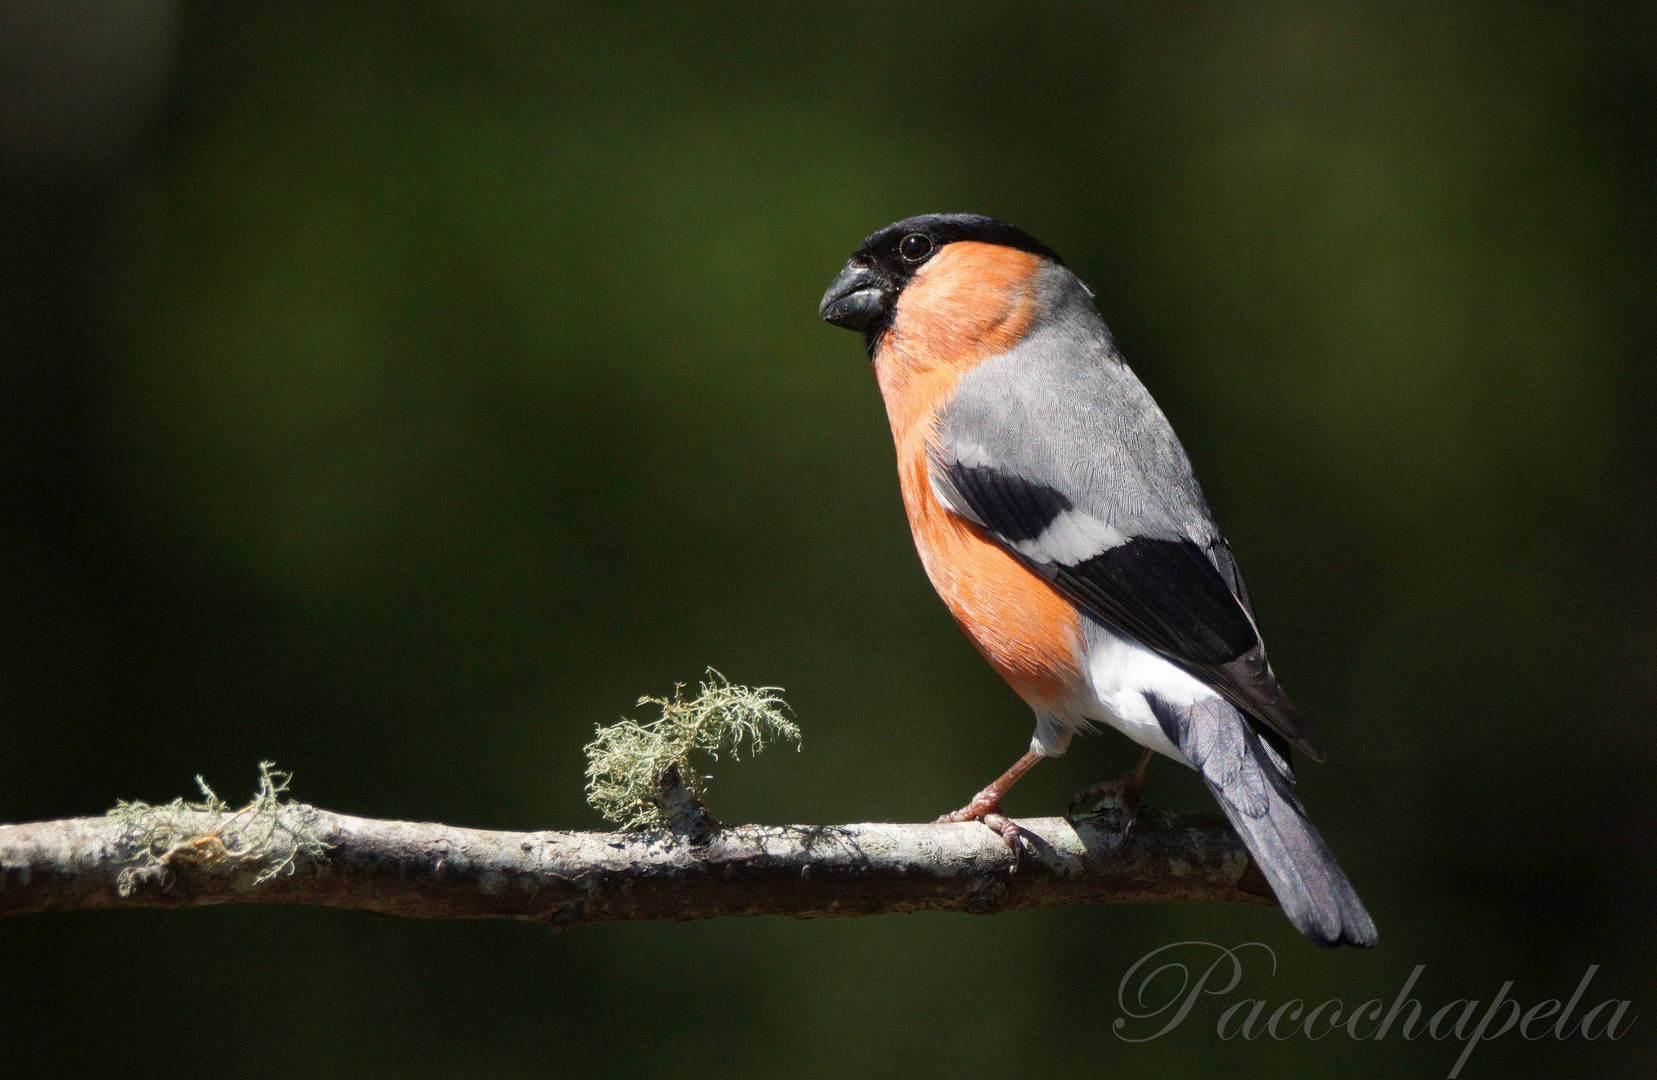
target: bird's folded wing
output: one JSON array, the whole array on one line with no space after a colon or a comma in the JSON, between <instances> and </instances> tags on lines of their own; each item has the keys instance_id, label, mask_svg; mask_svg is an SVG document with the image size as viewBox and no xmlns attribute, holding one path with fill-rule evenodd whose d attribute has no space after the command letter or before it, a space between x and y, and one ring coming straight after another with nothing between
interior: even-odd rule
<instances>
[{"instance_id":1,"label":"bird's folded wing","mask_svg":"<svg viewBox=\"0 0 1657 1080\"><path fill-rule=\"evenodd\" d=\"M1026 394L1002 399L998 412L967 399L949 410L932 444L929 462L934 491L945 507L976 524L1079 607L1188 670L1239 708L1318 761L1324 752L1302 715L1280 688L1268 662L1234 558L1213 522L1182 451L1163 417L1130 373L1127 377L1149 407L1132 419L1142 442L1149 426L1159 446L1149 467L1133 445L1111 445L1113 416L1085 425L1091 438L1060 443L1088 403L1072 401L1049 423L1028 413L1042 402ZM1066 446L1116 465L1116 469L1093 470L1065 459ZM1122 482L1115 496L1101 483L1078 482L1074 477L1113 471Z\"/></svg>"}]
</instances>

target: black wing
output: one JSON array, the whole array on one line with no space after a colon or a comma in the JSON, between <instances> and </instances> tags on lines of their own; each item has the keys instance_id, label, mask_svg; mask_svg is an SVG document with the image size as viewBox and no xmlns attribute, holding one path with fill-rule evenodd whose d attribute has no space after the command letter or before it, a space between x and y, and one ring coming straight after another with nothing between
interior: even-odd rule
<instances>
[{"instance_id":1,"label":"black wing","mask_svg":"<svg viewBox=\"0 0 1657 1080\"><path fill-rule=\"evenodd\" d=\"M986 465L965 466L933 460L933 477L946 504L983 527L1003 546L1073 602L1141 644L1157 651L1211 686L1226 699L1317 761L1324 760L1324 751L1306 721L1277 683L1258 633L1236 563L1223 539L1215 539L1207 551L1193 540L1127 536L1092 555L1076 551L1074 520L1063 523L1070 536L1056 537L1055 523L1065 514L1080 513L1062 491Z\"/></svg>"}]
</instances>

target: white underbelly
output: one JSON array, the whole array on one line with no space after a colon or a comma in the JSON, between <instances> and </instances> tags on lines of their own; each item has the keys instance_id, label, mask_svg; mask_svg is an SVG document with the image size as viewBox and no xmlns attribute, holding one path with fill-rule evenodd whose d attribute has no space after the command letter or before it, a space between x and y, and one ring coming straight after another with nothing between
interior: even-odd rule
<instances>
[{"instance_id":1,"label":"white underbelly","mask_svg":"<svg viewBox=\"0 0 1657 1080\"><path fill-rule=\"evenodd\" d=\"M1188 766L1190 762L1171 741L1152 710L1146 694L1153 694L1163 703L1182 707L1217 695L1214 690L1157 653L1107 630L1091 637L1086 670L1092 693L1091 702L1080 702L1078 710L1088 719L1114 727L1137 743Z\"/></svg>"}]
</instances>

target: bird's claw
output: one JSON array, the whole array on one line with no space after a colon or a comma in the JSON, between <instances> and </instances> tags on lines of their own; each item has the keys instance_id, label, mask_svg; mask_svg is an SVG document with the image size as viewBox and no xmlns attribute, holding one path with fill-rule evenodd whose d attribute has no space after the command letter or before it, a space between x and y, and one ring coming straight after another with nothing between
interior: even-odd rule
<instances>
[{"instance_id":1,"label":"bird's claw","mask_svg":"<svg viewBox=\"0 0 1657 1080\"><path fill-rule=\"evenodd\" d=\"M1028 848L1028 843L1024 830L1011 819L999 813L990 813L980 819L988 827L997 832L1012 851L1015 857L1015 870Z\"/></svg>"},{"instance_id":2,"label":"bird's claw","mask_svg":"<svg viewBox=\"0 0 1657 1080\"><path fill-rule=\"evenodd\" d=\"M979 804L978 799L959 810L936 818L936 823L958 823L970 821L979 821L999 835L1015 856L1015 870L1027 850L1027 842L1022 828L1015 822L1000 812L998 804Z\"/></svg>"}]
</instances>

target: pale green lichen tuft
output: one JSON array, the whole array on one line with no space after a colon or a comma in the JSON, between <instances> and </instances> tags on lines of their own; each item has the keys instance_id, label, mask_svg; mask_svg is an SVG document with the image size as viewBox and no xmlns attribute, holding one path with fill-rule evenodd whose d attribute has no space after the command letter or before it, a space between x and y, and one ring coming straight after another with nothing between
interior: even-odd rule
<instances>
[{"instance_id":1,"label":"pale green lichen tuft","mask_svg":"<svg viewBox=\"0 0 1657 1080\"><path fill-rule=\"evenodd\" d=\"M644 724L626 719L614 725L596 728L596 738L586 746L588 802L606 818L629 830L667 824L659 798L662 781L672 771L694 799L702 797L704 780L689 765L692 752L701 751L716 759L723 750L736 759L745 741L754 754L771 741L788 738L798 746L801 735L776 687L749 688L730 684L719 672L710 667L696 697L686 700L683 684L676 684L672 698L642 697L637 704L656 706L661 717Z\"/></svg>"},{"instance_id":2,"label":"pale green lichen tuft","mask_svg":"<svg viewBox=\"0 0 1657 1080\"><path fill-rule=\"evenodd\" d=\"M321 858L329 846L321 832L317 811L313 807L285 800L292 774L261 761L259 786L250 803L234 811L199 776L195 779L203 797L200 802L177 799L157 806L140 801L120 801L107 815L123 824L123 839L135 848L134 865L122 871L118 885L122 895L128 895L143 882L169 882L172 868L181 864L257 867L253 882L256 886L279 876L292 874L300 860Z\"/></svg>"}]
</instances>

